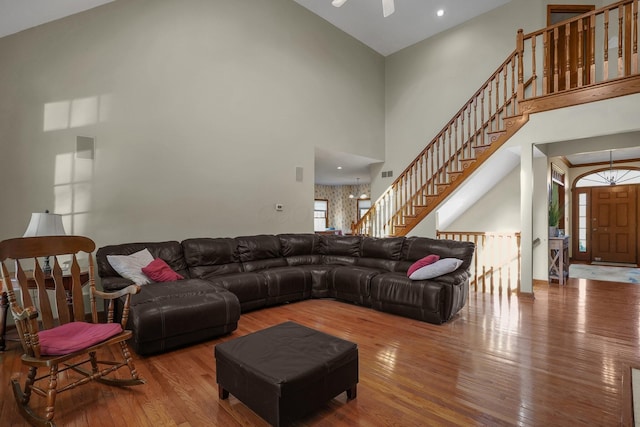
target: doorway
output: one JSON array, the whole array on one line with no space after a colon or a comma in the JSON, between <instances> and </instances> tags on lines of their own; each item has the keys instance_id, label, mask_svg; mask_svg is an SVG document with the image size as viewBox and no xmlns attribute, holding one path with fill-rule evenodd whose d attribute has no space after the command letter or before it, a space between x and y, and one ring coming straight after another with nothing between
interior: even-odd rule
<instances>
[{"instance_id":1,"label":"doorway","mask_svg":"<svg viewBox=\"0 0 640 427\"><path fill-rule=\"evenodd\" d=\"M629 263L637 264L638 230L637 221L639 207L637 201L639 184L634 184L620 185L574 188L573 195L573 225L572 234L578 237L573 242L573 259L577 261L596 262Z\"/></svg>"},{"instance_id":2,"label":"doorway","mask_svg":"<svg viewBox=\"0 0 640 427\"><path fill-rule=\"evenodd\" d=\"M590 43L593 36L589 20L585 19L572 22L568 25L560 25L548 34L548 55L545 59L545 72L548 77L549 75L547 93L552 93L562 90L578 87L589 82L589 74L590 70L589 63ZM547 26L558 24L594 10L595 5L547 5Z\"/></svg>"}]
</instances>

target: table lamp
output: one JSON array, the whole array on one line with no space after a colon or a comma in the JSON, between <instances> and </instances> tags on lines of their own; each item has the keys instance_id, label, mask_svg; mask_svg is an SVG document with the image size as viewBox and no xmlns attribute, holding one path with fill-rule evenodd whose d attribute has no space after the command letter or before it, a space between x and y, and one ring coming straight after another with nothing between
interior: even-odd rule
<instances>
[{"instance_id":1,"label":"table lamp","mask_svg":"<svg viewBox=\"0 0 640 427\"><path fill-rule=\"evenodd\" d=\"M62 221L62 215L49 213L48 209L43 213L32 213L30 222L26 231L23 236L24 237L55 236L58 235L66 235ZM45 257L44 270L44 274L50 274L51 270L49 262L49 257Z\"/></svg>"}]
</instances>

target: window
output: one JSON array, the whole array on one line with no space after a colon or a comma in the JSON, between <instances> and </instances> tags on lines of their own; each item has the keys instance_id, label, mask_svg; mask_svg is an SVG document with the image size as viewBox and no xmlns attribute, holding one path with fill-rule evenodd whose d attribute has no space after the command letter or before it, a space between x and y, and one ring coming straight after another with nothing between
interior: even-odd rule
<instances>
[{"instance_id":1,"label":"window","mask_svg":"<svg viewBox=\"0 0 640 427\"><path fill-rule=\"evenodd\" d=\"M316 199L314 202L314 231L325 231L328 227L328 200L320 199Z\"/></svg>"},{"instance_id":2,"label":"window","mask_svg":"<svg viewBox=\"0 0 640 427\"><path fill-rule=\"evenodd\" d=\"M579 252L586 252L587 250L587 193L579 193L578 196L578 248Z\"/></svg>"},{"instance_id":3,"label":"window","mask_svg":"<svg viewBox=\"0 0 640 427\"><path fill-rule=\"evenodd\" d=\"M632 169L618 169L611 167L610 168L597 171L582 177L577 181L576 186L577 188L584 187L607 186L619 184L636 184L640 183L640 170Z\"/></svg>"},{"instance_id":4,"label":"window","mask_svg":"<svg viewBox=\"0 0 640 427\"><path fill-rule=\"evenodd\" d=\"M358 199L357 202L357 219L360 220L364 215L371 207L371 200L369 199Z\"/></svg>"}]
</instances>

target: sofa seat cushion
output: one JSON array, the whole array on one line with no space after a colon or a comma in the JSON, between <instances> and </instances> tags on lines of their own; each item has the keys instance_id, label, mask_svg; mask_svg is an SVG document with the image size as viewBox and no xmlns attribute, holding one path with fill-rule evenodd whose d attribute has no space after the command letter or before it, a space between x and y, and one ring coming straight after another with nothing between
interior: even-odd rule
<instances>
[{"instance_id":1,"label":"sofa seat cushion","mask_svg":"<svg viewBox=\"0 0 640 427\"><path fill-rule=\"evenodd\" d=\"M292 266L317 265L323 264L323 256L319 254L309 254L307 255L300 255L286 256L285 258L287 265Z\"/></svg>"},{"instance_id":2,"label":"sofa seat cushion","mask_svg":"<svg viewBox=\"0 0 640 427\"><path fill-rule=\"evenodd\" d=\"M378 270L380 271L391 272L396 271L399 261L379 258L357 258L356 265L360 267Z\"/></svg>"},{"instance_id":3,"label":"sofa seat cushion","mask_svg":"<svg viewBox=\"0 0 640 427\"><path fill-rule=\"evenodd\" d=\"M433 323L440 324L446 321L461 308L466 300L466 292L468 288L468 280L464 280L465 275L460 275L456 284L453 284L454 280L450 277L443 281L433 280L416 281L408 278L404 273L385 273L374 277L371 283L371 306L377 310Z\"/></svg>"},{"instance_id":4,"label":"sofa seat cushion","mask_svg":"<svg viewBox=\"0 0 640 427\"><path fill-rule=\"evenodd\" d=\"M336 298L346 300L367 306L370 305L370 288L371 280L380 273L378 270L352 266L348 267L344 266L339 266L332 270L328 275L329 296Z\"/></svg>"},{"instance_id":5,"label":"sofa seat cushion","mask_svg":"<svg viewBox=\"0 0 640 427\"><path fill-rule=\"evenodd\" d=\"M328 274L336 268L338 268L334 265L316 265L313 264L309 265L300 265L296 267L309 272L311 274L312 284L311 298L319 298L330 297L328 283Z\"/></svg>"},{"instance_id":6,"label":"sofa seat cushion","mask_svg":"<svg viewBox=\"0 0 640 427\"><path fill-rule=\"evenodd\" d=\"M133 332L132 347L140 355L162 352L174 348L215 337L235 330L240 316L240 305L236 296L223 288L219 288L206 281L198 279L189 279L179 281L151 284L142 288L140 293L132 296L128 327Z\"/></svg>"},{"instance_id":7,"label":"sofa seat cushion","mask_svg":"<svg viewBox=\"0 0 640 427\"><path fill-rule=\"evenodd\" d=\"M266 270L261 272L264 276L266 280L268 293L267 304L271 305L280 303L300 300L309 298L311 296L312 284L312 276L309 270L299 267L281 267Z\"/></svg>"},{"instance_id":8,"label":"sofa seat cushion","mask_svg":"<svg viewBox=\"0 0 640 427\"><path fill-rule=\"evenodd\" d=\"M228 290L237 296L243 312L265 306L268 298L268 291L266 278L261 272L245 272L241 273L219 276L213 276L208 279L210 283Z\"/></svg>"}]
</instances>

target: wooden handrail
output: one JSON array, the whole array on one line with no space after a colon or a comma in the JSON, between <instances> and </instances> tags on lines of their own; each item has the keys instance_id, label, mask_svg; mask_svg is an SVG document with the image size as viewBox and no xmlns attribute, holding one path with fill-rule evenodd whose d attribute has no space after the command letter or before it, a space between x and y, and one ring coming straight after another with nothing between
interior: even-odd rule
<instances>
[{"instance_id":1,"label":"wooden handrail","mask_svg":"<svg viewBox=\"0 0 640 427\"><path fill-rule=\"evenodd\" d=\"M352 233L377 236L404 235L442 201L493 152L525 123L530 113L639 92L640 81L630 82L623 79L638 74L638 0L623 0L568 20L525 35L522 29L517 32L516 48L413 160L352 228ZM609 69L609 18L617 15L618 42L616 67ZM565 94L577 89L612 83L616 85L600 89L596 97L575 96L571 99L559 99L548 95ZM596 40L604 39L602 48L596 48ZM546 103L533 104L540 98L546 98ZM576 46L575 55L570 52L570 46ZM542 79L538 75L541 69Z\"/></svg>"},{"instance_id":2,"label":"wooden handrail","mask_svg":"<svg viewBox=\"0 0 640 427\"><path fill-rule=\"evenodd\" d=\"M638 73L638 0L622 0L525 35L521 29L518 33L517 50L520 59L518 74L519 81L518 98L528 113L542 110L531 110L528 99L610 81ZM538 82L538 59L541 55L543 59L541 82ZM617 46L611 49L609 45L614 39L610 35L617 37ZM530 90L524 86L525 78L532 82ZM612 59L609 54L610 50L616 50ZM610 59L615 60L615 65L610 68ZM627 94L618 90L619 95ZM616 18L616 22L611 22L611 18ZM610 24L614 24L615 28L610 28Z\"/></svg>"},{"instance_id":3,"label":"wooden handrail","mask_svg":"<svg viewBox=\"0 0 640 427\"><path fill-rule=\"evenodd\" d=\"M514 50L507 58L440 131L405 169L384 193L373 203L371 208L352 228L353 234L390 235L399 235L397 228L405 224L404 217L412 217L416 214L414 206L422 207L427 205L425 199L439 195L438 186L450 184L449 175L462 172L466 167L465 162L477 159L477 152L490 144L488 133L502 129L504 118L517 115L517 100L515 74L515 64L516 54ZM384 217L374 219L375 215Z\"/></svg>"},{"instance_id":4,"label":"wooden handrail","mask_svg":"<svg viewBox=\"0 0 640 427\"><path fill-rule=\"evenodd\" d=\"M435 236L439 239L444 239L462 241L469 241L475 244L474 258L470 266L470 290L474 290L478 293L496 293L501 294L505 291L509 296L520 288L520 271L521 267L520 256L521 232L481 232L459 231L437 231Z\"/></svg>"}]
</instances>

